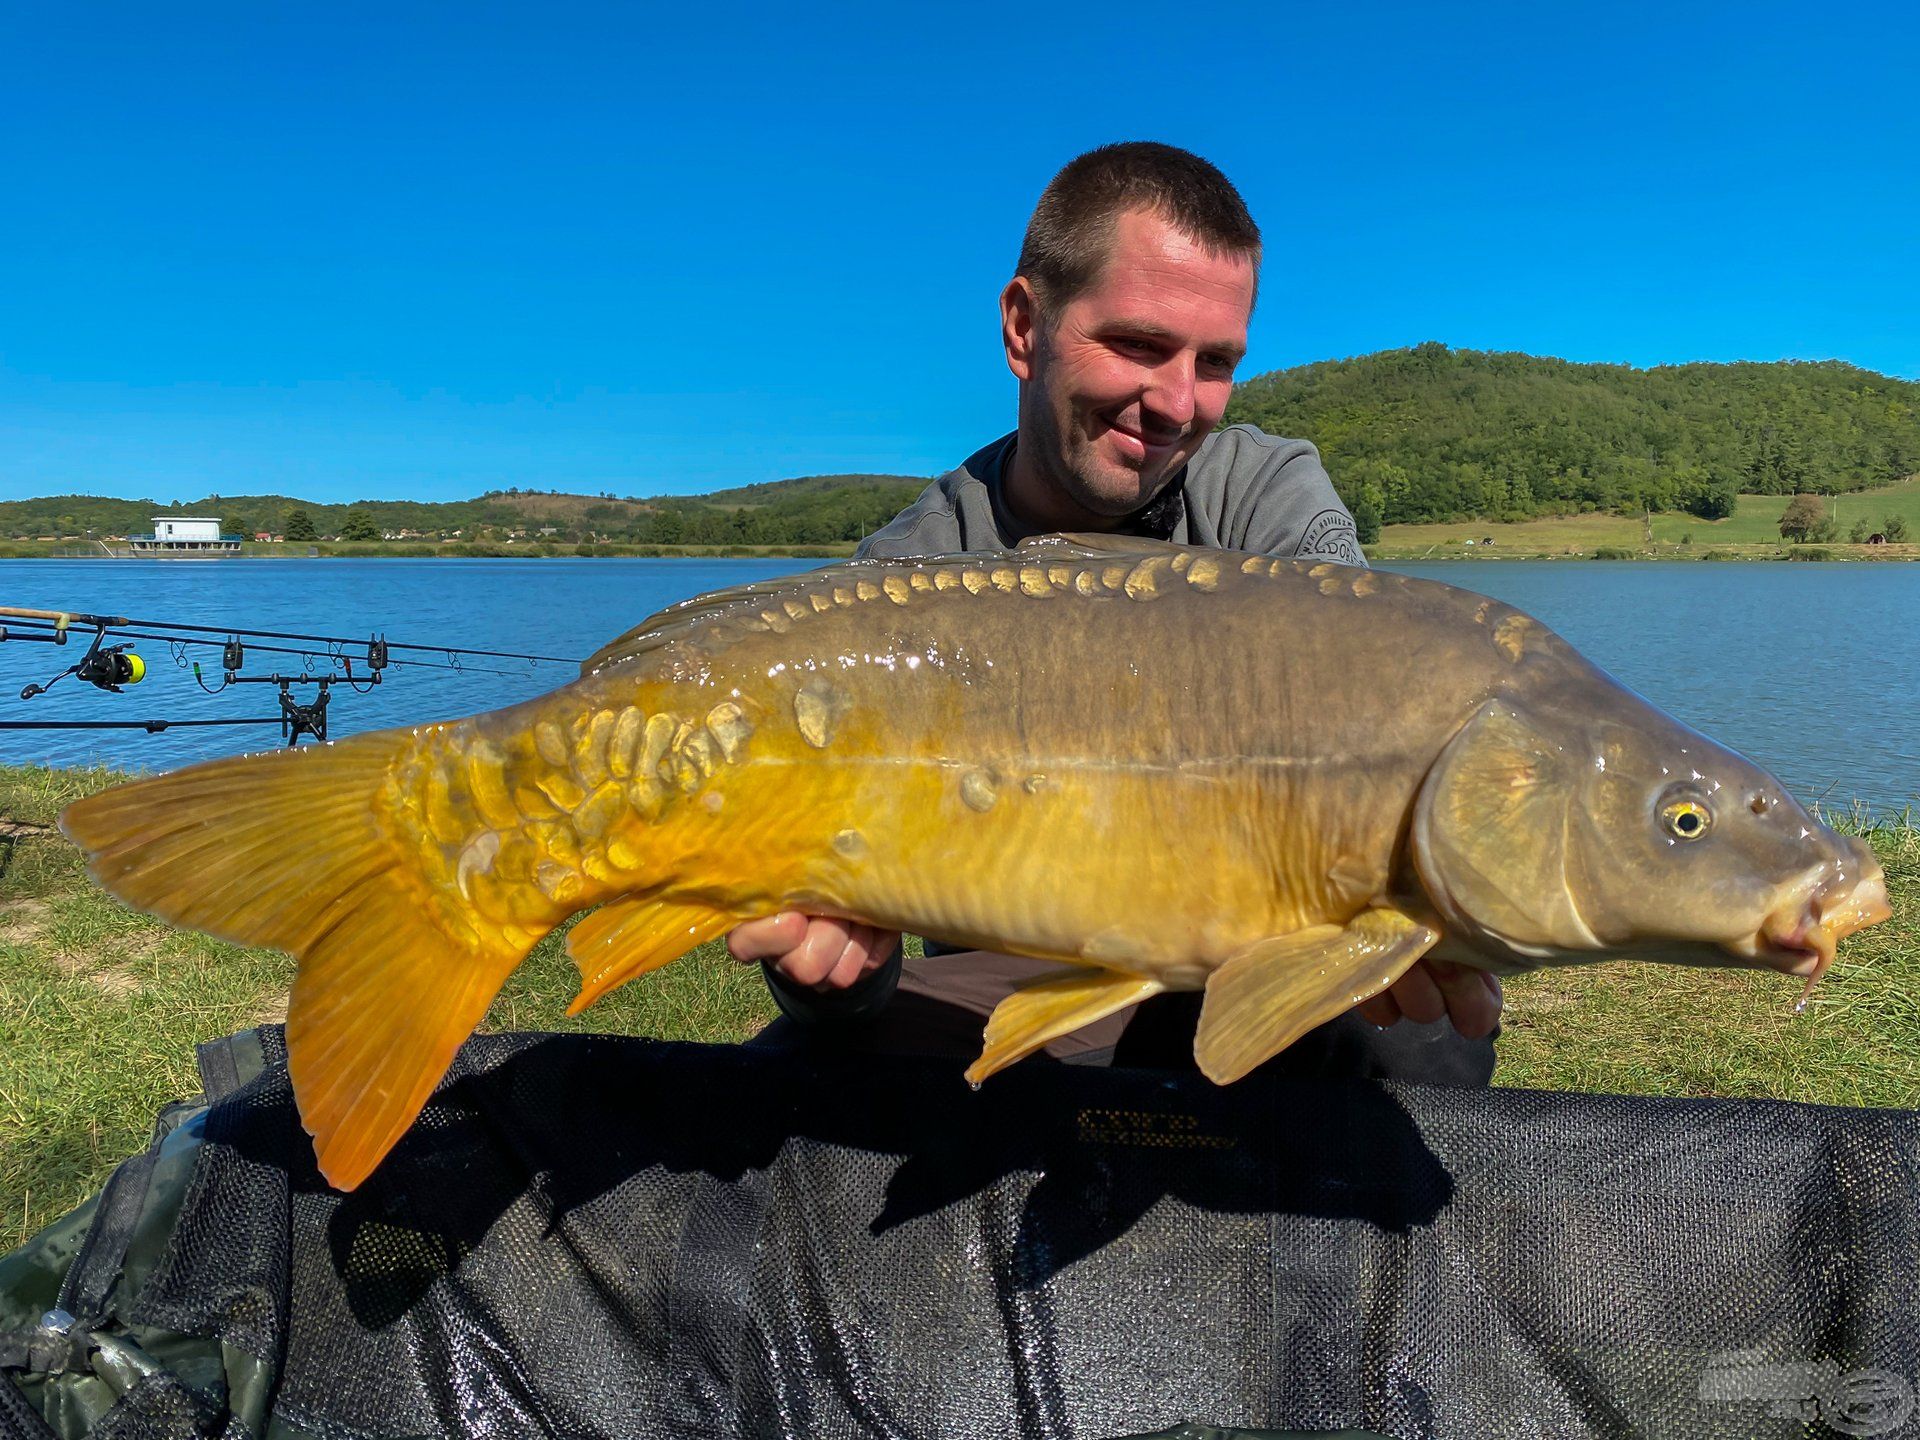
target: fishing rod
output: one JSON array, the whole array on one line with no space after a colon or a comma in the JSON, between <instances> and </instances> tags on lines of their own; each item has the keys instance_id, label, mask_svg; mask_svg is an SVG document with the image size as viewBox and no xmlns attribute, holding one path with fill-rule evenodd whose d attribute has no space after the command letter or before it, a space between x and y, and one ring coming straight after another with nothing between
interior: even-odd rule
<instances>
[{"instance_id":1,"label":"fishing rod","mask_svg":"<svg viewBox=\"0 0 1920 1440\"><path fill-rule=\"evenodd\" d=\"M140 640L165 644L178 667L189 670L202 692L215 695L234 685L267 684L277 688L280 714L270 717L112 721L0 721L0 730L139 729L151 734L189 726L278 724L289 747L308 735L320 743L327 739L327 714L333 687L342 684L363 695L382 683L385 671L414 668L501 675L520 674L518 669L464 663L462 657L526 661L529 669L544 664L579 665L573 658L532 653L395 641L377 633L365 639L237 627L225 627L79 612L0 606L0 643L11 641L67 646L77 635L93 632L84 656L46 681L28 684L19 694L22 701L35 698L69 675L104 692L119 693L147 676L146 661L129 647ZM297 657L302 667L299 675L241 675L249 652ZM221 650L220 683L209 686L201 664L188 654L189 645ZM293 693L296 686L314 686L312 698L302 700ZM265 644L272 639L307 643L303 645ZM324 672L315 674L315 661L325 663Z\"/></svg>"},{"instance_id":2,"label":"fishing rod","mask_svg":"<svg viewBox=\"0 0 1920 1440\"><path fill-rule=\"evenodd\" d=\"M336 644L343 648L322 650L245 643L244 652L271 653L351 662L353 658L342 653L346 644L368 646L371 659L362 662L370 669L405 668L452 670L471 673L507 675L521 673L517 670L415 659L389 659L373 664L386 651L398 648L455 656L463 654L491 655L509 653L472 650L459 647L403 646L376 638L371 641L329 640L329 644ZM149 640L173 646L195 645L226 650L243 634L266 634L272 632L212 632L230 636L227 640L131 629L116 629L116 633L132 640ZM19 623L28 628L0 627L5 633L0 639L54 639L59 629L51 622L29 620ZM579 663L553 657L511 656L528 659L530 663ZM191 667L177 658L183 669ZM0 617L10 613L0 609Z\"/></svg>"},{"instance_id":3,"label":"fishing rod","mask_svg":"<svg viewBox=\"0 0 1920 1440\"><path fill-rule=\"evenodd\" d=\"M63 628L73 624L116 629L138 627L213 635L252 636L269 639L301 640L332 645L354 645L365 643L355 638L193 624L0 606L0 618L28 619L53 623ZM462 654L575 665L582 662L574 658L516 652L387 641L388 649Z\"/></svg>"}]
</instances>

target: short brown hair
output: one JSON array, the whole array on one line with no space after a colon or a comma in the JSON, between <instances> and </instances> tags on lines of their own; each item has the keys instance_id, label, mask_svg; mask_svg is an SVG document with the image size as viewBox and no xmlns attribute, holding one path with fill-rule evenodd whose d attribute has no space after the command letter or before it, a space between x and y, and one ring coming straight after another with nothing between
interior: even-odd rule
<instances>
[{"instance_id":1,"label":"short brown hair","mask_svg":"<svg viewBox=\"0 0 1920 1440\"><path fill-rule=\"evenodd\" d=\"M1261 235L1237 190L1219 169L1193 153L1158 142L1135 141L1105 145L1075 158L1055 175L1040 198L1026 232L1015 273L1030 280L1043 304L1062 305L1095 281L1109 254L1114 225L1119 216L1133 209L1148 209L1183 232L1213 255L1249 255L1257 271L1261 255Z\"/></svg>"}]
</instances>

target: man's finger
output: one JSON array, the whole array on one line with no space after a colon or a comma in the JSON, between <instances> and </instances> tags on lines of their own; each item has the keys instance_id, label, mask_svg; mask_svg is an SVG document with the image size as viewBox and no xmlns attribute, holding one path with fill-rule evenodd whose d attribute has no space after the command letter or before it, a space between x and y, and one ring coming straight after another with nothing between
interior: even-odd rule
<instances>
[{"instance_id":1,"label":"man's finger","mask_svg":"<svg viewBox=\"0 0 1920 1440\"><path fill-rule=\"evenodd\" d=\"M1498 978L1472 968L1445 963L1435 963L1432 968L1446 1005L1447 1012L1457 1032L1467 1039L1480 1039L1492 1034L1498 1022L1503 1003Z\"/></svg>"},{"instance_id":2,"label":"man's finger","mask_svg":"<svg viewBox=\"0 0 1920 1440\"><path fill-rule=\"evenodd\" d=\"M1436 1021L1446 1014L1446 1003L1427 962L1421 961L1412 966L1391 988L1390 992L1403 1016L1417 1023L1428 1024Z\"/></svg>"},{"instance_id":3,"label":"man's finger","mask_svg":"<svg viewBox=\"0 0 1920 1440\"><path fill-rule=\"evenodd\" d=\"M727 948L736 960L749 963L778 959L799 946L806 936L808 927L807 917L796 911L783 911L774 915L740 923L728 936Z\"/></svg>"},{"instance_id":4,"label":"man's finger","mask_svg":"<svg viewBox=\"0 0 1920 1440\"><path fill-rule=\"evenodd\" d=\"M1365 1020L1381 1028L1386 1028L1398 1022L1402 1017L1402 1013L1390 989L1368 999L1355 1007L1355 1013Z\"/></svg>"},{"instance_id":5,"label":"man's finger","mask_svg":"<svg viewBox=\"0 0 1920 1440\"><path fill-rule=\"evenodd\" d=\"M846 945L821 988L832 990L843 990L858 982L872 969L877 960L881 934L875 927L858 924L851 927Z\"/></svg>"},{"instance_id":6,"label":"man's finger","mask_svg":"<svg viewBox=\"0 0 1920 1440\"><path fill-rule=\"evenodd\" d=\"M830 917L808 917L805 936L797 946L774 962L779 972L793 984L804 987L817 987L832 974L847 945L852 922Z\"/></svg>"}]
</instances>

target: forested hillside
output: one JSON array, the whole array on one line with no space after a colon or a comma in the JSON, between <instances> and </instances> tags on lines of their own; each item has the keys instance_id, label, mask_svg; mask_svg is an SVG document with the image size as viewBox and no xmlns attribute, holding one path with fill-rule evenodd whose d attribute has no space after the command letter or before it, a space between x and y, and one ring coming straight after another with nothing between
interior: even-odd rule
<instances>
[{"instance_id":1,"label":"forested hillside","mask_svg":"<svg viewBox=\"0 0 1920 1440\"><path fill-rule=\"evenodd\" d=\"M1365 529L1364 508L1388 523L1485 518L1512 520L1596 510L1686 510L1709 520L1731 514L1736 493L1837 492L1885 484L1920 470L1920 386L1837 362L1686 364L1642 370L1626 366L1576 364L1552 358L1458 350L1432 342L1408 349L1309 365L1252 378L1238 386L1227 419L1317 443L1332 477Z\"/></svg>"},{"instance_id":2,"label":"forested hillside","mask_svg":"<svg viewBox=\"0 0 1920 1440\"><path fill-rule=\"evenodd\" d=\"M1384 522L1510 520L1598 511L1684 510L1711 520L1731 515L1736 494L1838 493L1882 485L1920 471L1920 386L1837 362L1689 364L1643 370L1515 354L1454 350L1432 344L1266 374L1238 386L1227 419L1317 442L1366 539ZM173 506L79 495L0 503L0 538L146 533L156 513L220 515L229 531L314 539L718 545L820 544L857 540L891 519L927 482L900 476L847 474L774 481L698 496L579 495L515 487L448 504L371 499L333 506L282 496L209 497Z\"/></svg>"},{"instance_id":3,"label":"forested hillside","mask_svg":"<svg viewBox=\"0 0 1920 1440\"><path fill-rule=\"evenodd\" d=\"M514 488L459 502L363 500L345 504L323 504L285 496L211 496L166 507L150 501L69 495L0 503L0 536L74 538L150 533L155 514L221 516L224 532L248 536L265 531L291 540L457 540L485 543L524 540L566 544L605 543L676 545L820 544L857 540L886 522L918 494L927 481L899 476L845 475L806 477L703 496L621 497L613 494L581 495Z\"/></svg>"}]
</instances>

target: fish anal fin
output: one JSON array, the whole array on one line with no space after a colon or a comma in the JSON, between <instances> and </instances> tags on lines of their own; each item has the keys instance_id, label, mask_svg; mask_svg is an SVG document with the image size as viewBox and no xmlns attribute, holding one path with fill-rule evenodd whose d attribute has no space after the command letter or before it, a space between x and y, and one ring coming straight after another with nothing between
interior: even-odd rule
<instances>
[{"instance_id":1,"label":"fish anal fin","mask_svg":"<svg viewBox=\"0 0 1920 1440\"><path fill-rule=\"evenodd\" d=\"M567 1009L574 1016L624 982L666 965L738 923L737 917L706 906L681 904L652 898L626 897L609 902L581 919L568 934L567 951L581 974L581 989Z\"/></svg>"},{"instance_id":2,"label":"fish anal fin","mask_svg":"<svg viewBox=\"0 0 1920 1440\"><path fill-rule=\"evenodd\" d=\"M1103 969L1076 967L1018 989L999 1003L986 1023L983 1053L966 1072L966 1079L976 1084L995 1072L1027 1056L1057 1038L1161 992L1166 987L1159 981Z\"/></svg>"},{"instance_id":3,"label":"fish anal fin","mask_svg":"<svg viewBox=\"0 0 1920 1440\"><path fill-rule=\"evenodd\" d=\"M1365 911L1344 926L1318 926L1258 943L1232 956L1209 976L1195 1043L1195 1054L1200 1070L1217 1083L1226 1084L1242 1077L1305 1033L1391 985L1440 938L1436 931L1395 910L1382 908Z\"/></svg>"}]
</instances>

